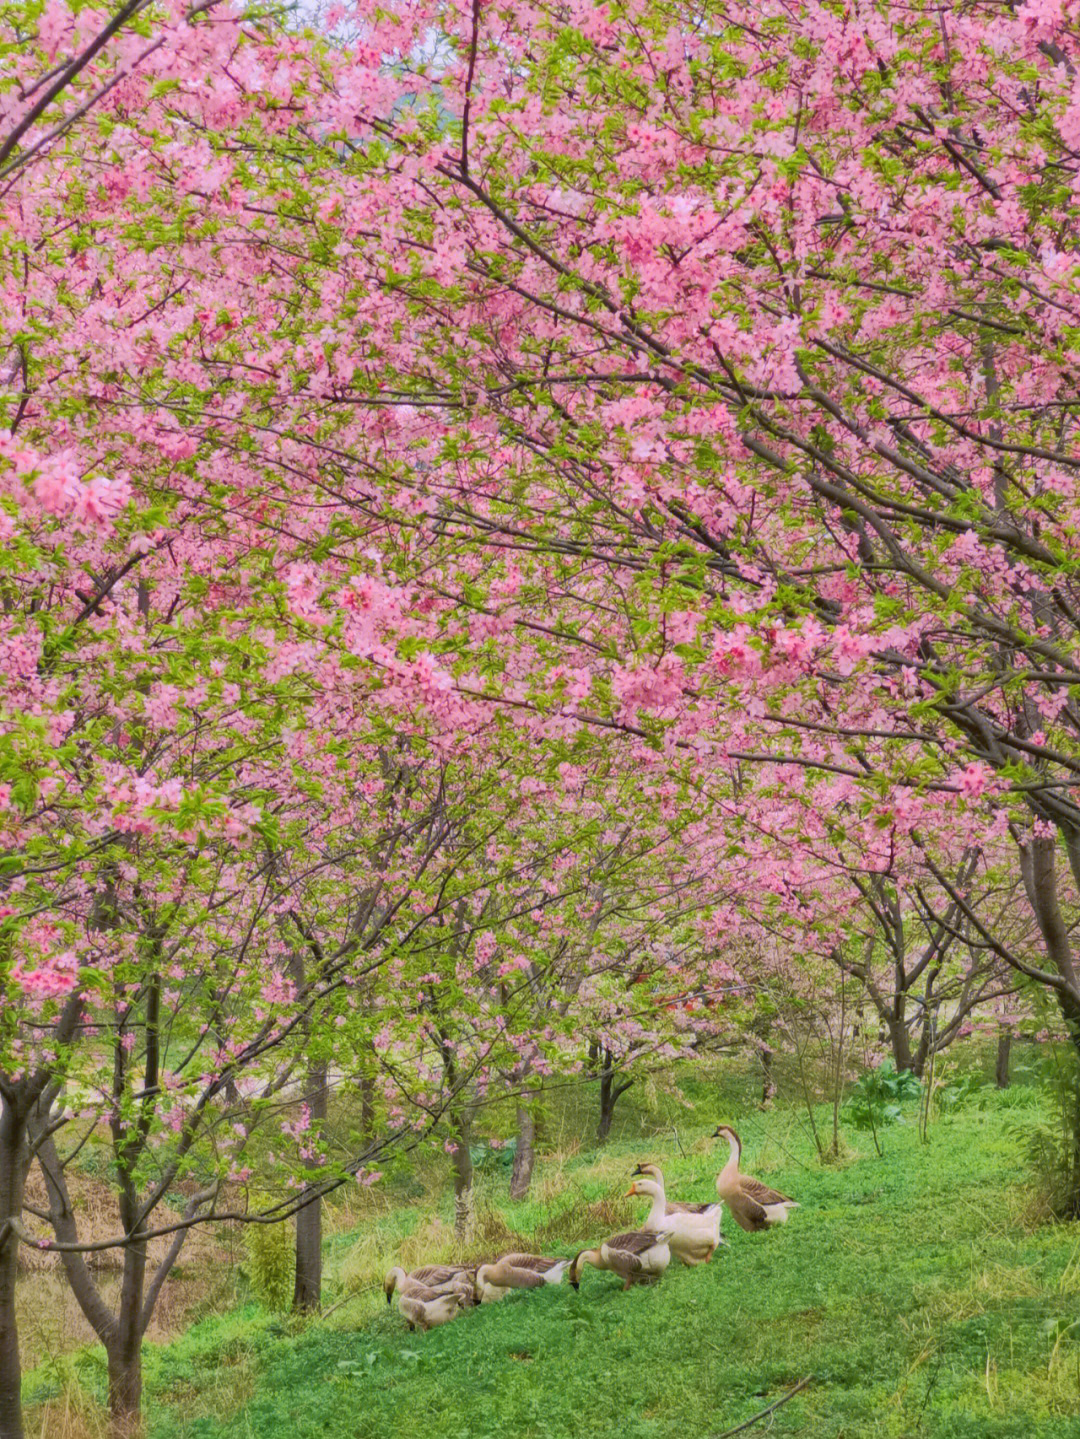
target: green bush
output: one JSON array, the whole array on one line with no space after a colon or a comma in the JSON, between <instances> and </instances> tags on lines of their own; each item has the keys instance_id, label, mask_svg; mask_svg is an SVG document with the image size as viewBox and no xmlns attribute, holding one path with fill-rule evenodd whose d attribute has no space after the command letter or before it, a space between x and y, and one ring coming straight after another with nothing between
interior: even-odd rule
<instances>
[{"instance_id":1,"label":"green bush","mask_svg":"<svg viewBox=\"0 0 1080 1439\"><path fill-rule=\"evenodd\" d=\"M293 1225L287 1221L276 1224L250 1224L246 1226L244 1236L248 1258L251 1287L254 1296L265 1309L271 1312L286 1312L291 1306L295 1276L295 1239Z\"/></svg>"},{"instance_id":2,"label":"green bush","mask_svg":"<svg viewBox=\"0 0 1080 1439\"><path fill-rule=\"evenodd\" d=\"M938 1108L941 1113L952 1113L967 1106L974 1099L977 1106L982 1097L985 1086L981 1075L975 1071L968 1071L942 1086L938 1091L936 1098Z\"/></svg>"},{"instance_id":3,"label":"green bush","mask_svg":"<svg viewBox=\"0 0 1080 1439\"><path fill-rule=\"evenodd\" d=\"M493 1146L486 1141L470 1146L470 1157L475 1171L492 1173L507 1172L512 1168L516 1152L516 1138L501 1146Z\"/></svg>"},{"instance_id":4,"label":"green bush","mask_svg":"<svg viewBox=\"0 0 1080 1439\"><path fill-rule=\"evenodd\" d=\"M887 1059L878 1067L863 1074L854 1086L845 1107L849 1121L858 1129L877 1129L894 1123L901 1115L903 1101L918 1100L921 1092L920 1080L909 1071L897 1072L891 1059Z\"/></svg>"}]
</instances>

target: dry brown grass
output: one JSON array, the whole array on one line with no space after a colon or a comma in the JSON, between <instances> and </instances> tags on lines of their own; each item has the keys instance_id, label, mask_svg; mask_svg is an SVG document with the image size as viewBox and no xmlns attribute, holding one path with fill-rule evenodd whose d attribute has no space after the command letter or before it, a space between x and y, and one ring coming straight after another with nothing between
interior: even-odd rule
<instances>
[{"instance_id":1,"label":"dry brown grass","mask_svg":"<svg viewBox=\"0 0 1080 1439\"><path fill-rule=\"evenodd\" d=\"M42 1404L28 1409L25 1415L27 1439L109 1439L108 1415L106 1411L86 1395L73 1377L64 1386L62 1393Z\"/></svg>"},{"instance_id":2,"label":"dry brown grass","mask_svg":"<svg viewBox=\"0 0 1080 1439\"><path fill-rule=\"evenodd\" d=\"M23 1365L28 1370L96 1340L66 1280L57 1254L25 1247L20 1249L17 1309ZM224 1227L214 1230L197 1226L191 1231L179 1259L161 1293L146 1337L160 1341L174 1336L190 1325L194 1313L226 1305L234 1299L237 1236ZM69 1187L82 1241L97 1242L117 1234L115 1202L109 1185L78 1172L69 1175ZM111 1305L116 1303L123 1259L120 1248L89 1254L86 1260L104 1300ZM25 1187L27 1203L42 1209L47 1203L43 1179L35 1166ZM150 1272L170 1243L163 1237L150 1243ZM44 1238L49 1232L43 1222L27 1214L27 1230ZM172 1211L165 1208L161 1217L172 1218Z\"/></svg>"}]
</instances>

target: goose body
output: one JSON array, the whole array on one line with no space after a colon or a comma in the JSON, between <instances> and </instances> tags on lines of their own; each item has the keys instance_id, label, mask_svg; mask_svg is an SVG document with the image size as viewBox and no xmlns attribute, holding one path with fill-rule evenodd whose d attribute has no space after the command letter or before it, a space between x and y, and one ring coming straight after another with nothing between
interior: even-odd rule
<instances>
[{"instance_id":1,"label":"goose body","mask_svg":"<svg viewBox=\"0 0 1080 1439\"><path fill-rule=\"evenodd\" d=\"M717 1192L730 1210L735 1220L743 1229L751 1232L763 1230L786 1222L790 1210L799 1207L798 1203L754 1178L739 1173L741 1142L736 1132L729 1126L719 1126L712 1137L726 1139L730 1148L729 1158L717 1178L716 1183Z\"/></svg>"},{"instance_id":2,"label":"goose body","mask_svg":"<svg viewBox=\"0 0 1080 1439\"><path fill-rule=\"evenodd\" d=\"M502 1256L492 1264L480 1266L475 1275L475 1298L477 1303L491 1303L502 1299L512 1289L538 1288L550 1284L559 1284L570 1262L565 1259L554 1259L522 1253L510 1253Z\"/></svg>"},{"instance_id":3,"label":"goose body","mask_svg":"<svg viewBox=\"0 0 1080 1439\"><path fill-rule=\"evenodd\" d=\"M575 1289L579 1286L581 1269L586 1264L621 1275L624 1281L624 1291L636 1283L658 1279L669 1266L671 1255L669 1244L672 1234L670 1228L658 1231L634 1231L609 1237L597 1248L580 1251L569 1267L569 1281Z\"/></svg>"},{"instance_id":4,"label":"goose body","mask_svg":"<svg viewBox=\"0 0 1080 1439\"><path fill-rule=\"evenodd\" d=\"M426 1285L399 1267L394 1267L386 1277L384 1288L389 1305L394 1293L398 1293L398 1306L410 1329L426 1330L447 1323L460 1313L464 1303L462 1294L453 1290L440 1292Z\"/></svg>"},{"instance_id":5,"label":"goose body","mask_svg":"<svg viewBox=\"0 0 1080 1439\"><path fill-rule=\"evenodd\" d=\"M667 1200L662 1173L656 1165L637 1165L635 1173L645 1177L635 1180L628 1195L651 1198L652 1206L644 1226L647 1231L671 1230L670 1249L683 1264L691 1267L709 1260L717 1246L726 1243L720 1233L722 1202L700 1203L680 1203Z\"/></svg>"},{"instance_id":6,"label":"goose body","mask_svg":"<svg viewBox=\"0 0 1080 1439\"><path fill-rule=\"evenodd\" d=\"M421 1283L438 1293L456 1293L461 1297L464 1307L469 1307L475 1302L474 1297L475 1266L451 1265L428 1265L410 1271L408 1277Z\"/></svg>"}]
</instances>

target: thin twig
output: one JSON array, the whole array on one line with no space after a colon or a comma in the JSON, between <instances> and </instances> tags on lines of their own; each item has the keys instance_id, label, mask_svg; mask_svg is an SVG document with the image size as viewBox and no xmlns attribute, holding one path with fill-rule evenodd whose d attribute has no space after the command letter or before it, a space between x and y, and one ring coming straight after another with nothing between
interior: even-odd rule
<instances>
[{"instance_id":1,"label":"thin twig","mask_svg":"<svg viewBox=\"0 0 1080 1439\"><path fill-rule=\"evenodd\" d=\"M318 1317L318 1322L323 1321L351 1300L358 1298L369 1292L373 1292L379 1286L369 1285L359 1290L351 1292L323 1312Z\"/></svg>"},{"instance_id":2,"label":"thin twig","mask_svg":"<svg viewBox=\"0 0 1080 1439\"><path fill-rule=\"evenodd\" d=\"M781 1398L748 1420L713 1437L713 1439L728 1439L752 1427L788 1402L798 1393L813 1381L814 1375L808 1375Z\"/></svg>"}]
</instances>

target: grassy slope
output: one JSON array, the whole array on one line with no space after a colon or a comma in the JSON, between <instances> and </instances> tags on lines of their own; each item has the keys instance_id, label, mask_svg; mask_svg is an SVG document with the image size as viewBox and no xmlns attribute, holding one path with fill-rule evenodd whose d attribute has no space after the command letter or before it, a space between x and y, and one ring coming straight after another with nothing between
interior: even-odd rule
<instances>
[{"instance_id":1,"label":"grassy slope","mask_svg":"<svg viewBox=\"0 0 1080 1439\"><path fill-rule=\"evenodd\" d=\"M251 1308L199 1324L179 1342L148 1355L149 1439L398 1439L415 1435L568 1439L667 1439L713 1435L757 1413L808 1373L816 1382L773 1416L771 1436L814 1435L816 1439L913 1439L923 1435L1072 1439L1080 1422L1080 1343L1067 1335L1057 1346L1048 1325L1080 1315L1080 1235L1075 1226L1024 1226L1026 1203L1008 1132L1011 1116L993 1100L989 1109L939 1120L928 1148L920 1145L913 1120L887 1132L884 1161L860 1135L861 1157L841 1168L821 1168L791 1112L745 1121L746 1166L803 1201L786 1230L747 1236L726 1220L730 1248L699 1271L673 1267L658 1287L622 1293L614 1277L587 1269L581 1288L515 1295L426 1335L411 1335L379 1296L363 1296L320 1324L294 1333ZM511 1226L527 1236L557 1208L568 1238L546 1251L573 1253L572 1225L588 1203L623 1192L634 1159L658 1157L676 1197L708 1198L715 1166L708 1146L672 1156L673 1144L622 1140L602 1153L581 1156L546 1186L550 1203L504 1206Z\"/></svg>"}]
</instances>

